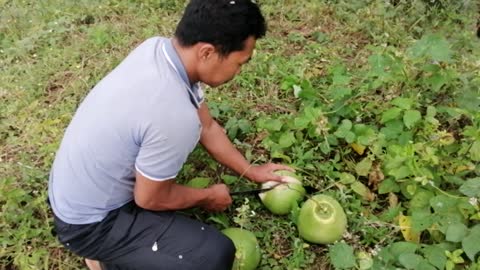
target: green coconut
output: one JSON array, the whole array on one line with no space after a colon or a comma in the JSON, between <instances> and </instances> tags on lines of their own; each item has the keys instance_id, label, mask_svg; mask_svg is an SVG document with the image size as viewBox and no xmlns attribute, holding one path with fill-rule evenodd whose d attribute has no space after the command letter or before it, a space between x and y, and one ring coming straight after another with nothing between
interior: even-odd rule
<instances>
[{"instance_id":1,"label":"green coconut","mask_svg":"<svg viewBox=\"0 0 480 270\"><path fill-rule=\"evenodd\" d=\"M279 182L274 181L270 181L262 184L262 188L269 188L275 186L273 189L259 194L261 200L265 207L275 214L282 215L289 214L294 204L295 203L301 201L304 197L306 192L299 177L293 173L289 171L282 170L274 172L279 175L284 176L284 180L288 182L286 183L279 184Z\"/></svg>"},{"instance_id":2,"label":"green coconut","mask_svg":"<svg viewBox=\"0 0 480 270\"><path fill-rule=\"evenodd\" d=\"M261 254L257 239L253 233L249 231L243 229L237 228L227 228L222 231L223 235L224 234L232 240L236 248L235 260L233 266L232 270L252 270L256 269L259 263L261 258Z\"/></svg>"},{"instance_id":3,"label":"green coconut","mask_svg":"<svg viewBox=\"0 0 480 270\"><path fill-rule=\"evenodd\" d=\"M347 223L347 219L344 211L340 204L332 197L325 195L315 195L304 203L300 211L297 224L300 236L304 239L312 243L323 244L333 243L341 238L346 228Z\"/></svg>"}]
</instances>

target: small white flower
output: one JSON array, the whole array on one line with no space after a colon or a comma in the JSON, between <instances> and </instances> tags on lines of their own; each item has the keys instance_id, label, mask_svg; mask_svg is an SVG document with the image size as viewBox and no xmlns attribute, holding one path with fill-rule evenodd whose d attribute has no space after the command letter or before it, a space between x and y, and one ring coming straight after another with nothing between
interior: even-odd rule
<instances>
[{"instance_id":1,"label":"small white flower","mask_svg":"<svg viewBox=\"0 0 480 270\"><path fill-rule=\"evenodd\" d=\"M477 206L478 202L478 199L476 197L473 197L469 198L469 203L474 206Z\"/></svg>"}]
</instances>

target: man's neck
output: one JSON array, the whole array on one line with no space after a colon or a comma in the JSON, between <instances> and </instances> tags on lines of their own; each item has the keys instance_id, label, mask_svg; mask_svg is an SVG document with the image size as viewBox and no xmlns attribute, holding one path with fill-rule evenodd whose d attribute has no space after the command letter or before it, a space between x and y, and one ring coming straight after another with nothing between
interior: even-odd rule
<instances>
[{"instance_id":1,"label":"man's neck","mask_svg":"<svg viewBox=\"0 0 480 270\"><path fill-rule=\"evenodd\" d=\"M174 47L182 63L183 64L189 80L190 84L194 84L194 83L198 82L198 78L195 67L195 51L190 49L194 47L188 48L182 47L179 43L175 36L172 40L173 47Z\"/></svg>"}]
</instances>

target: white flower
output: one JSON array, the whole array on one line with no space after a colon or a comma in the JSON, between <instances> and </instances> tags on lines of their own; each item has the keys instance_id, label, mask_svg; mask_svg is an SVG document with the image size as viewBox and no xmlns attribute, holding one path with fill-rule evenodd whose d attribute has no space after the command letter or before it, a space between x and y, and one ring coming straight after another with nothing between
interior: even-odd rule
<instances>
[{"instance_id":1,"label":"white flower","mask_svg":"<svg viewBox=\"0 0 480 270\"><path fill-rule=\"evenodd\" d=\"M478 203L478 199L476 197L473 197L469 198L469 203L474 206L476 206Z\"/></svg>"}]
</instances>

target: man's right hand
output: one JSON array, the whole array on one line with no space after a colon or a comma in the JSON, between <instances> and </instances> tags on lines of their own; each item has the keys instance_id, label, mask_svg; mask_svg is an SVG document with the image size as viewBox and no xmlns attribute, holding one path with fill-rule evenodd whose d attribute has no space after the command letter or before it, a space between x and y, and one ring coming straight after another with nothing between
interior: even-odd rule
<instances>
[{"instance_id":1,"label":"man's right hand","mask_svg":"<svg viewBox=\"0 0 480 270\"><path fill-rule=\"evenodd\" d=\"M224 211L232 203L232 199L229 193L229 188L224 184L215 184L205 189L209 194L204 202L199 206L209 211L215 212Z\"/></svg>"}]
</instances>

